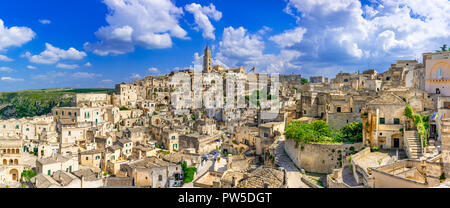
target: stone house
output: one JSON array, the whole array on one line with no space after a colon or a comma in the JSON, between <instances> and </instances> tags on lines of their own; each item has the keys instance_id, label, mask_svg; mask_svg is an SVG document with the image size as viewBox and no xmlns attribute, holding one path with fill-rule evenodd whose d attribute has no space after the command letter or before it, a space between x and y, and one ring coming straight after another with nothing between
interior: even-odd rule
<instances>
[{"instance_id":1,"label":"stone house","mask_svg":"<svg viewBox=\"0 0 450 208\"><path fill-rule=\"evenodd\" d=\"M384 93L384 94L368 102L363 110L363 143L372 147L375 146L382 149L393 149L397 148L402 149L404 148L404 137L401 131L405 126L406 117L404 115L404 111L407 104L402 98L392 93Z\"/></svg>"},{"instance_id":2,"label":"stone house","mask_svg":"<svg viewBox=\"0 0 450 208\"><path fill-rule=\"evenodd\" d=\"M90 150L84 151L79 153L79 164L91 167L101 168L102 155L105 150L99 149L93 149L95 150Z\"/></svg>"},{"instance_id":3,"label":"stone house","mask_svg":"<svg viewBox=\"0 0 450 208\"><path fill-rule=\"evenodd\" d=\"M78 161L70 157L61 155L60 154L56 154L49 157L43 158L36 160L36 172L50 176L54 173L58 171L70 172L77 171L79 167Z\"/></svg>"},{"instance_id":4,"label":"stone house","mask_svg":"<svg viewBox=\"0 0 450 208\"><path fill-rule=\"evenodd\" d=\"M120 139L115 142L115 145L117 145L121 147L121 156L125 157L126 158L130 157L132 153L133 147L133 143L130 139L124 138Z\"/></svg>"},{"instance_id":5,"label":"stone house","mask_svg":"<svg viewBox=\"0 0 450 208\"><path fill-rule=\"evenodd\" d=\"M124 165L128 175L134 178L134 182L136 186L148 187L157 188L164 188L178 186L182 186L183 174L181 165L167 162L156 157L148 157L141 160L135 161L128 164Z\"/></svg>"},{"instance_id":6,"label":"stone house","mask_svg":"<svg viewBox=\"0 0 450 208\"><path fill-rule=\"evenodd\" d=\"M2 182L18 182L21 176L22 171L24 170L23 157L23 150L22 152L23 145L23 141L19 138L17 136L13 137L2 136L0 139L0 162L1 160L0 167L0 178Z\"/></svg>"}]
</instances>

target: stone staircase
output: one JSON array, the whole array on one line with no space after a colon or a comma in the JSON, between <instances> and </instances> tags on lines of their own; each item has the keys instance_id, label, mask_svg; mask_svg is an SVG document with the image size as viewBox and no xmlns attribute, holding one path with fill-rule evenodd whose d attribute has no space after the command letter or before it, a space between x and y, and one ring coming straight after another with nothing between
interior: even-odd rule
<instances>
[{"instance_id":1,"label":"stone staircase","mask_svg":"<svg viewBox=\"0 0 450 208\"><path fill-rule=\"evenodd\" d=\"M408 156L411 159L418 159L423 156L422 151L422 149L419 137L417 133L417 131L405 131L405 135L404 133L405 138L405 142L407 142L408 143L407 148L408 148L407 153L409 153Z\"/></svg>"}]
</instances>

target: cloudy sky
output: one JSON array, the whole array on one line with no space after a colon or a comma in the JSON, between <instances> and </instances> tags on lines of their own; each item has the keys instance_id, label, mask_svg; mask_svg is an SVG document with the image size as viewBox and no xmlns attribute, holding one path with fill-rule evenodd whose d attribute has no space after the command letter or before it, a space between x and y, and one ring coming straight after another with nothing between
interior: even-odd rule
<instances>
[{"instance_id":1,"label":"cloudy sky","mask_svg":"<svg viewBox=\"0 0 450 208\"><path fill-rule=\"evenodd\" d=\"M420 62L422 52L433 52L443 44L450 44L450 0L370 0L366 1L348 0L201 0L194 1L186 0L42 0L16 0L0 5L0 91L62 87L86 88L91 87L113 87L115 83L128 82L150 75L162 74L175 70L190 68L201 70L203 50L207 42L212 49L214 64L220 64L226 67L256 67L256 71L264 73L301 74L305 77L313 75L324 75L330 77L341 71L350 72L374 68L381 72L387 70L390 64L400 59L416 59Z\"/></svg>"}]
</instances>

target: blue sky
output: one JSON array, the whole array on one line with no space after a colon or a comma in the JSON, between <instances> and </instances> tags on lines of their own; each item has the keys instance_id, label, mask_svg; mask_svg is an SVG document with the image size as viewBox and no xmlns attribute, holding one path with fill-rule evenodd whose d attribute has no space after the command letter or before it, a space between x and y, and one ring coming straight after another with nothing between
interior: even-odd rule
<instances>
[{"instance_id":1,"label":"blue sky","mask_svg":"<svg viewBox=\"0 0 450 208\"><path fill-rule=\"evenodd\" d=\"M62 87L113 87L115 83L128 82L150 75L164 74L173 70L189 68L201 70L201 55L207 42L213 49L213 63L231 67L243 66L247 68L255 66L257 71L265 73L301 74L306 77L313 75L333 76L340 71L351 72L373 68L381 72L387 70L389 65L400 59L421 59L421 53L437 50L441 44L450 44L450 5L448 0L431 0L427 1L411 0L371 0L367 1L349 0L284 0L226 0L173 1L167 0L70 0L65 1L51 0L16 0L0 5L0 91Z\"/></svg>"}]
</instances>

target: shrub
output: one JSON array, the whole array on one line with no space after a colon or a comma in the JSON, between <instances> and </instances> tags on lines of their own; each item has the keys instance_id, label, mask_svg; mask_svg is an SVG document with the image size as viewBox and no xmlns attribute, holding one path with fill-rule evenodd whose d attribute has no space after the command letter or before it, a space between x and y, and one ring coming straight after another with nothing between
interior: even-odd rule
<instances>
[{"instance_id":1,"label":"shrub","mask_svg":"<svg viewBox=\"0 0 450 208\"><path fill-rule=\"evenodd\" d=\"M21 174L21 175L24 179L29 180L35 176L36 176L36 172L34 172L34 171L30 169L31 170L24 170Z\"/></svg>"},{"instance_id":2,"label":"shrub","mask_svg":"<svg viewBox=\"0 0 450 208\"><path fill-rule=\"evenodd\" d=\"M413 110L412 110L411 106L407 105L409 106L406 106L404 111L404 115L409 118L412 118L413 114Z\"/></svg>"},{"instance_id":3,"label":"shrub","mask_svg":"<svg viewBox=\"0 0 450 208\"><path fill-rule=\"evenodd\" d=\"M185 162L184 161L181 165L182 169L184 173L184 178L183 183L188 183L193 181L194 175L197 170L197 168L193 167L187 167L187 163Z\"/></svg>"},{"instance_id":4,"label":"shrub","mask_svg":"<svg viewBox=\"0 0 450 208\"><path fill-rule=\"evenodd\" d=\"M441 180L445 180L446 179L445 174L446 173L443 173L441 174L439 179Z\"/></svg>"},{"instance_id":5,"label":"shrub","mask_svg":"<svg viewBox=\"0 0 450 208\"><path fill-rule=\"evenodd\" d=\"M131 110L129 108L125 106L121 106L120 108L119 106L119 110L122 110L120 111L125 110Z\"/></svg>"}]
</instances>

